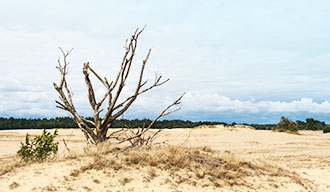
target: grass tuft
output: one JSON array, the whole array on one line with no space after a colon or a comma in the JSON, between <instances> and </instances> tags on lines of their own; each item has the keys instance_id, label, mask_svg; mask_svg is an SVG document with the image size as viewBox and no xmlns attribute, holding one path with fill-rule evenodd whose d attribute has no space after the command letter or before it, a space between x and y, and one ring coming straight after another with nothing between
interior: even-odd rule
<instances>
[{"instance_id":1,"label":"grass tuft","mask_svg":"<svg viewBox=\"0 0 330 192\"><path fill-rule=\"evenodd\" d=\"M149 182L155 178L167 173L171 177L170 181L163 182L175 186L183 183L194 186L198 185L218 188L224 186L244 186L249 190L253 184L246 182L250 177L266 177L270 178L277 177L285 178L299 184L304 182L298 182L300 178L295 173L291 173L281 168L263 163L254 163L237 159L232 152L226 152L222 153L214 151L209 147L193 148L188 148L176 146L168 147L144 147L131 149L119 152L115 150L102 155L98 154L90 164L83 166L79 169L73 171L70 175L76 177L88 170L101 170L108 171L112 170L125 172L132 169L140 170L146 168L147 174L144 178L145 181ZM123 186L132 181L130 177L123 177L118 181ZM91 152L90 155L96 155Z\"/></svg>"}]
</instances>

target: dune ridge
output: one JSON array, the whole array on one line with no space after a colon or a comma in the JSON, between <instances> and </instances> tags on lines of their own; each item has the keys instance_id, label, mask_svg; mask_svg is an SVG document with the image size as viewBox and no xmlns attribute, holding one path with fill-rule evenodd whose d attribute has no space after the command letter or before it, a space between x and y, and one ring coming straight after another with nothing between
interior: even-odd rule
<instances>
[{"instance_id":1,"label":"dune ridge","mask_svg":"<svg viewBox=\"0 0 330 192\"><path fill-rule=\"evenodd\" d=\"M1 164L0 171L0 186L4 186L0 191L329 191L330 183L327 179L330 175L329 152L328 147L330 143L330 135L319 132L303 131L298 135L266 131L259 131L239 125L228 127L219 125L210 127L201 127L193 129L180 129L164 130L156 142L167 144L157 145L151 148L144 148L122 152L110 145L102 148L85 148L86 142L81 132L76 129L60 129L58 140L60 144L59 156L42 163L23 163L18 161L14 154L26 132L37 135L42 130L22 130L0 131L1 143L0 160ZM67 151L63 145L62 139L66 140L71 152Z\"/></svg>"}]
</instances>

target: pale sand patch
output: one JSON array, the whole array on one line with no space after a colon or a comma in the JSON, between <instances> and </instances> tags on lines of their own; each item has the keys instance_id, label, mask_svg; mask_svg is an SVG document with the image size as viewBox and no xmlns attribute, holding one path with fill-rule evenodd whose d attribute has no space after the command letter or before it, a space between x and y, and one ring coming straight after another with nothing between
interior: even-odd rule
<instances>
[{"instance_id":1,"label":"pale sand patch","mask_svg":"<svg viewBox=\"0 0 330 192\"><path fill-rule=\"evenodd\" d=\"M171 145L182 145L188 147L199 147L208 146L217 151L235 154L236 158L246 161L256 162L260 160L276 166L278 165L292 172L298 173L301 178L306 178L315 184L313 191L330 191L330 134L324 134L319 131L300 131L301 135L297 135L267 131L259 131L246 128L241 128L240 126L230 127L217 126L213 128L183 129L172 129L164 130L156 142L161 142L165 141ZM231 191L235 190L242 191L250 191L246 188L231 186L223 186L220 188L194 186L183 183L176 186L164 183L165 179L170 177L168 172L161 170L156 170L158 176L148 182L143 181L143 174L148 175L150 171L148 168L137 170L133 169L130 171L102 171L90 170L84 173L78 178L70 179L70 175L73 170L78 169L87 164L93 162L93 158L88 157L73 158L62 161L27 165L0 176L0 191L30 191L33 189L36 191L49 191L53 190L62 191L105 191L109 190L114 191L176 191ZM19 141L23 141L26 133L33 135L41 134L41 130L13 130L9 131L0 131L0 161L3 165L11 161L20 145ZM60 129L58 138L57 139L60 143L59 153L63 156L67 152L63 144L62 138L66 140L71 151L75 153L82 153L86 142L83 135L79 129ZM257 184L268 186L257 191L307 191L295 183L285 182L278 178L273 181L263 177L256 176L250 178L250 182ZM274 183L273 187L269 186L269 183ZM186 140L189 134L189 140Z\"/></svg>"}]
</instances>

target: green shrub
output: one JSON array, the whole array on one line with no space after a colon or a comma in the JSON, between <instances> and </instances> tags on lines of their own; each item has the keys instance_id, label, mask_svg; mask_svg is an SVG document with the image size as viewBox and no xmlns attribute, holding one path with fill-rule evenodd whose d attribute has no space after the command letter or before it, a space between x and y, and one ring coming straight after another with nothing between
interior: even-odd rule
<instances>
[{"instance_id":1,"label":"green shrub","mask_svg":"<svg viewBox=\"0 0 330 192\"><path fill-rule=\"evenodd\" d=\"M274 129L275 131L284 132L298 132L298 125L296 124L292 121L287 118L286 118L282 116L281 119L281 121L276 125Z\"/></svg>"},{"instance_id":2,"label":"green shrub","mask_svg":"<svg viewBox=\"0 0 330 192\"><path fill-rule=\"evenodd\" d=\"M301 121L297 120L296 123L297 124L299 129L302 130L323 130L328 125L324 124L326 123L321 121L315 120L312 118L306 118L306 122Z\"/></svg>"},{"instance_id":3,"label":"green shrub","mask_svg":"<svg viewBox=\"0 0 330 192\"><path fill-rule=\"evenodd\" d=\"M51 155L51 154L55 155L57 153L58 149L58 145L59 143L54 141L54 139L58 134L57 135L57 130L56 128L53 134L52 134L44 129L42 133L42 135L34 137L35 138L30 138L30 136L27 132L25 139L25 143L21 142L21 146L20 150L17 151L17 155L23 159L25 161L34 160L41 161L45 159Z\"/></svg>"},{"instance_id":4,"label":"green shrub","mask_svg":"<svg viewBox=\"0 0 330 192\"><path fill-rule=\"evenodd\" d=\"M327 126L323 128L323 133L329 133L330 131L330 125L327 125Z\"/></svg>"}]
</instances>

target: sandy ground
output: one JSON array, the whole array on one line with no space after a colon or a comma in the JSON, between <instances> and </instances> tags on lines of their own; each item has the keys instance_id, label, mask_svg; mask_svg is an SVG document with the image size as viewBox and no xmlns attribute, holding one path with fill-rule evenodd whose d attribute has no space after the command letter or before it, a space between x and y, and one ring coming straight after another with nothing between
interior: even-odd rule
<instances>
[{"instance_id":1,"label":"sandy ground","mask_svg":"<svg viewBox=\"0 0 330 192\"><path fill-rule=\"evenodd\" d=\"M72 178L69 177L71 172L88 163L93 162L91 158L83 157L61 160L56 160L55 162L35 163L26 165L9 172L0 176L0 191L316 191L325 192L330 191L330 134L324 134L320 131L300 131L300 135L259 130L254 130L244 126L228 127L218 126L214 128L172 129L163 131L156 142L165 142L170 145L190 147L200 147L207 146L221 153L227 153L234 154L235 158L253 162L265 162L271 165L278 166L295 173L304 181L310 182L313 188L305 188L293 183L282 181L281 185L271 187L269 178L267 187L257 189L231 186L225 186L221 188L217 188L198 186L190 186L183 184L178 186L168 185L161 182L169 177L168 173L160 171L157 178L147 183L137 178L142 178L141 174L151 170L134 170L111 173L112 177L104 183L109 173L92 170L86 173L84 177ZM31 135L37 135L41 133L41 130L12 130L8 131L0 131L0 164L5 165L10 164L13 160L17 151L27 132ZM63 144L63 138L68 143L68 147L77 154L82 153L86 142L80 130L76 129L60 129L57 140L60 142L59 155L64 156L68 153ZM259 183L261 187L265 181L260 177L253 177L250 181L254 183ZM116 178L118 174L123 175L128 174L135 179L120 181L124 177ZM57 159L64 159L60 157Z\"/></svg>"}]
</instances>

